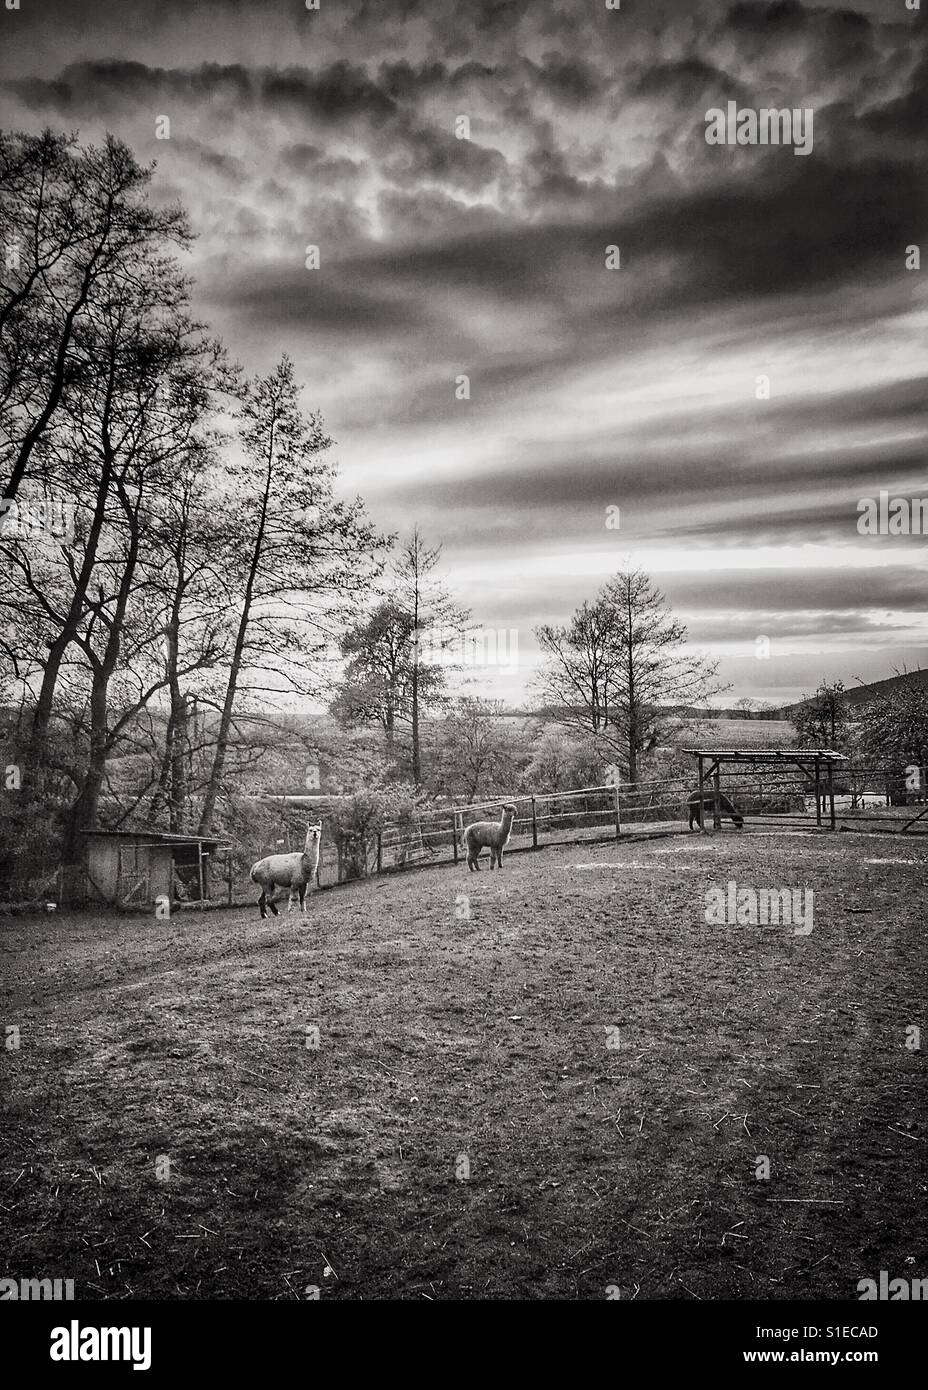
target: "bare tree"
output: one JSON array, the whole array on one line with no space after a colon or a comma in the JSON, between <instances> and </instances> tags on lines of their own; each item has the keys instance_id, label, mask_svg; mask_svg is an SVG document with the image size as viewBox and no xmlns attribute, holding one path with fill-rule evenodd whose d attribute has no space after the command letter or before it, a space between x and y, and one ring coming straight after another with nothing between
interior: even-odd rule
<instances>
[{"instance_id":1,"label":"bare tree","mask_svg":"<svg viewBox=\"0 0 928 1390\"><path fill-rule=\"evenodd\" d=\"M515 779L515 769L510 740L501 721L503 702L466 696L460 699L442 723L438 753L441 788L472 802L478 796L506 790Z\"/></svg>"},{"instance_id":2,"label":"bare tree","mask_svg":"<svg viewBox=\"0 0 928 1390\"><path fill-rule=\"evenodd\" d=\"M601 595L592 603L584 600L567 625L543 625L536 629L536 639L548 662L539 677L538 685L541 696L562 723L581 733L604 734L609 726L614 701L618 698L619 679L619 617L613 606Z\"/></svg>"},{"instance_id":3,"label":"bare tree","mask_svg":"<svg viewBox=\"0 0 928 1390\"><path fill-rule=\"evenodd\" d=\"M236 703L243 694L319 693L318 662L337 640L338 619L351 611L360 584L375 579L380 542L365 516L360 499L347 504L333 496L334 467L323 458L331 443L318 413L303 414L291 361L285 356L269 375L256 378L243 392L239 416L242 459L230 461L227 472L232 494L226 505L234 517L235 545L229 559L239 593L239 615L221 707L214 753L199 823L201 835L212 829L231 737Z\"/></svg>"},{"instance_id":4,"label":"bare tree","mask_svg":"<svg viewBox=\"0 0 928 1390\"><path fill-rule=\"evenodd\" d=\"M671 617L663 595L643 571L629 568L605 584L594 602L582 604L566 627L541 626L535 634L549 661L537 680L542 697L564 725L595 734L602 745L622 755L629 782L637 782L640 752L663 741L667 735L663 726L674 709L700 703L718 691L714 664L685 648L686 626Z\"/></svg>"},{"instance_id":5,"label":"bare tree","mask_svg":"<svg viewBox=\"0 0 928 1390\"><path fill-rule=\"evenodd\" d=\"M77 147L76 138L45 133L38 137L17 133L0 137L0 226L6 251L0 294L0 399L5 423L0 448L7 479L2 495L14 499L32 464L33 455L62 401L82 357L76 339L100 289L109 298L113 276L130 278L140 258L162 255L166 247L187 245L191 237L184 212L176 207L156 208L146 201L152 171L141 167L125 144L108 135L102 147Z\"/></svg>"},{"instance_id":6,"label":"bare tree","mask_svg":"<svg viewBox=\"0 0 928 1390\"><path fill-rule=\"evenodd\" d=\"M850 731L849 707L844 684L840 680L833 683L823 681L812 696L806 697L793 711L790 717L796 733L799 748L824 748L841 751L847 743Z\"/></svg>"},{"instance_id":7,"label":"bare tree","mask_svg":"<svg viewBox=\"0 0 928 1390\"><path fill-rule=\"evenodd\" d=\"M429 547L416 526L403 546L393 567L394 601L405 614L414 637L409 695L412 745L412 773L414 786L418 788L422 781L421 738L420 724L425 692L434 688L436 677L432 669L437 663L425 661L422 649L424 635L430 654L439 656L462 638L470 612L458 605L436 573L441 560L441 546Z\"/></svg>"},{"instance_id":8,"label":"bare tree","mask_svg":"<svg viewBox=\"0 0 928 1390\"><path fill-rule=\"evenodd\" d=\"M423 663L415 640L412 614L389 598L378 604L371 614L348 629L340 643L341 654L348 660L330 709L343 724L376 723L384 729L389 755L394 756L396 728L409 719L412 712L412 689L415 676L420 709L440 707L445 701L445 673L439 665Z\"/></svg>"}]
</instances>

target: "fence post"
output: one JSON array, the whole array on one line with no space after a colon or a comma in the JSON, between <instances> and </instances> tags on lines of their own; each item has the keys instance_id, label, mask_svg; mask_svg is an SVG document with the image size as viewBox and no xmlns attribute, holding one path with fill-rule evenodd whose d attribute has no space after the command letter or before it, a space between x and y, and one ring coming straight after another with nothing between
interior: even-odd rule
<instances>
[{"instance_id":1,"label":"fence post","mask_svg":"<svg viewBox=\"0 0 928 1390\"><path fill-rule=\"evenodd\" d=\"M537 851L538 847L537 819L536 812L536 798L532 794L531 801L532 837L532 849Z\"/></svg>"},{"instance_id":2,"label":"fence post","mask_svg":"<svg viewBox=\"0 0 928 1390\"><path fill-rule=\"evenodd\" d=\"M713 776L714 794L714 803L713 826L714 831L721 829L721 798L720 775L720 765L717 760Z\"/></svg>"},{"instance_id":3,"label":"fence post","mask_svg":"<svg viewBox=\"0 0 928 1390\"><path fill-rule=\"evenodd\" d=\"M233 888L232 853L230 849L227 859L227 895L228 905L232 906Z\"/></svg>"},{"instance_id":4,"label":"fence post","mask_svg":"<svg viewBox=\"0 0 928 1390\"><path fill-rule=\"evenodd\" d=\"M816 807L816 822L817 828L821 826L822 799L821 792L821 777L820 758L816 755L814 763L814 776Z\"/></svg>"},{"instance_id":5,"label":"fence post","mask_svg":"<svg viewBox=\"0 0 928 1390\"><path fill-rule=\"evenodd\" d=\"M376 861L378 874L382 872L382 831L378 831L377 836L377 857Z\"/></svg>"},{"instance_id":6,"label":"fence post","mask_svg":"<svg viewBox=\"0 0 928 1390\"><path fill-rule=\"evenodd\" d=\"M457 816L455 812L452 812L452 833L453 855L454 863L458 863L459 859L459 849L457 833Z\"/></svg>"},{"instance_id":7,"label":"fence post","mask_svg":"<svg viewBox=\"0 0 928 1390\"><path fill-rule=\"evenodd\" d=\"M704 772L703 759L702 755L698 755L698 781L699 803L698 807L700 832L704 832L704 809L703 805L704 785Z\"/></svg>"},{"instance_id":8,"label":"fence post","mask_svg":"<svg viewBox=\"0 0 928 1390\"><path fill-rule=\"evenodd\" d=\"M614 788L615 831L616 839L620 838L621 834L620 790L617 784Z\"/></svg>"}]
</instances>

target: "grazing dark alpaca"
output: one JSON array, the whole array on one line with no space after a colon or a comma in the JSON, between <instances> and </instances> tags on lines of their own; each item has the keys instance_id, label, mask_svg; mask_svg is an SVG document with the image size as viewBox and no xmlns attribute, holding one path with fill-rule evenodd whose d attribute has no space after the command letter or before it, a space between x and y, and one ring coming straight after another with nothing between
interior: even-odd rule
<instances>
[{"instance_id":1,"label":"grazing dark alpaca","mask_svg":"<svg viewBox=\"0 0 928 1390\"><path fill-rule=\"evenodd\" d=\"M719 794L719 803L721 812L727 814L738 829L743 828L744 822L743 817L730 800L723 792ZM693 831L694 825L698 825L699 817L700 793L696 790L690 794L688 799L689 815L689 829ZM704 791L702 795L703 815L704 823L707 813L714 813L715 803L715 791Z\"/></svg>"}]
</instances>

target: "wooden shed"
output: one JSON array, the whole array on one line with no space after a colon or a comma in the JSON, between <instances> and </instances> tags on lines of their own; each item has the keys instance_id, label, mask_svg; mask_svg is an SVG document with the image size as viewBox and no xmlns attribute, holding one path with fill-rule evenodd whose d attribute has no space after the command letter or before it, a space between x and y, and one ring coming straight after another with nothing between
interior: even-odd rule
<instances>
[{"instance_id":1,"label":"wooden shed","mask_svg":"<svg viewBox=\"0 0 928 1390\"><path fill-rule=\"evenodd\" d=\"M94 829L83 832L86 842L86 876L88 897L123 906L146 906L159 898L201 900L209 896L209 862L219 849L228 849L228 842L215 837L205 837L152 830L116 830Z\"/></svg>"}]
</instances>

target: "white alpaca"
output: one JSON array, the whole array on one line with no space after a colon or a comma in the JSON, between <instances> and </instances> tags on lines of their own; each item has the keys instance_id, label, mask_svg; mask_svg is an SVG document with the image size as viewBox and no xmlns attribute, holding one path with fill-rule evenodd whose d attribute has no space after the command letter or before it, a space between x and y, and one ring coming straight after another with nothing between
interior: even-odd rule
<instances>
[{"instance_id":1,"label":"white alpaca","mask_svg":"<svg viewBox=\"0 0 928 1390\"><path fill-rule=\"evenodd\" d=\"M502 809L501 819L498 823L486 821L473 823L465 829L464 840L469 871L479 870L478 858L483 847L489 846L491 851L490 866L491 872L495 863L501 870L503 851L510 837L516 810L515 805L505 805Z\"/></svg>"},{"instance_id":2,"label":"white alpaca","mask_svg":"<svg viewBox=\"0 0 928 1390\"><path fill-rule=\"evenodd\" d=\"M305 898L306 888L312 879L319 888L319 866L322 824L309 824L307 828L304 850L298 853L276 854L261 859L252 867L250 879L263 888L258 901L262 919L267 917L266 906L270 907L273 914L278 916L276 904L277 889L288 888L288 912L292 911L294 889L298 894L301 913L306 916ZM268 897L268 888L276 890Z\"/></svg>"}]
</instances>

